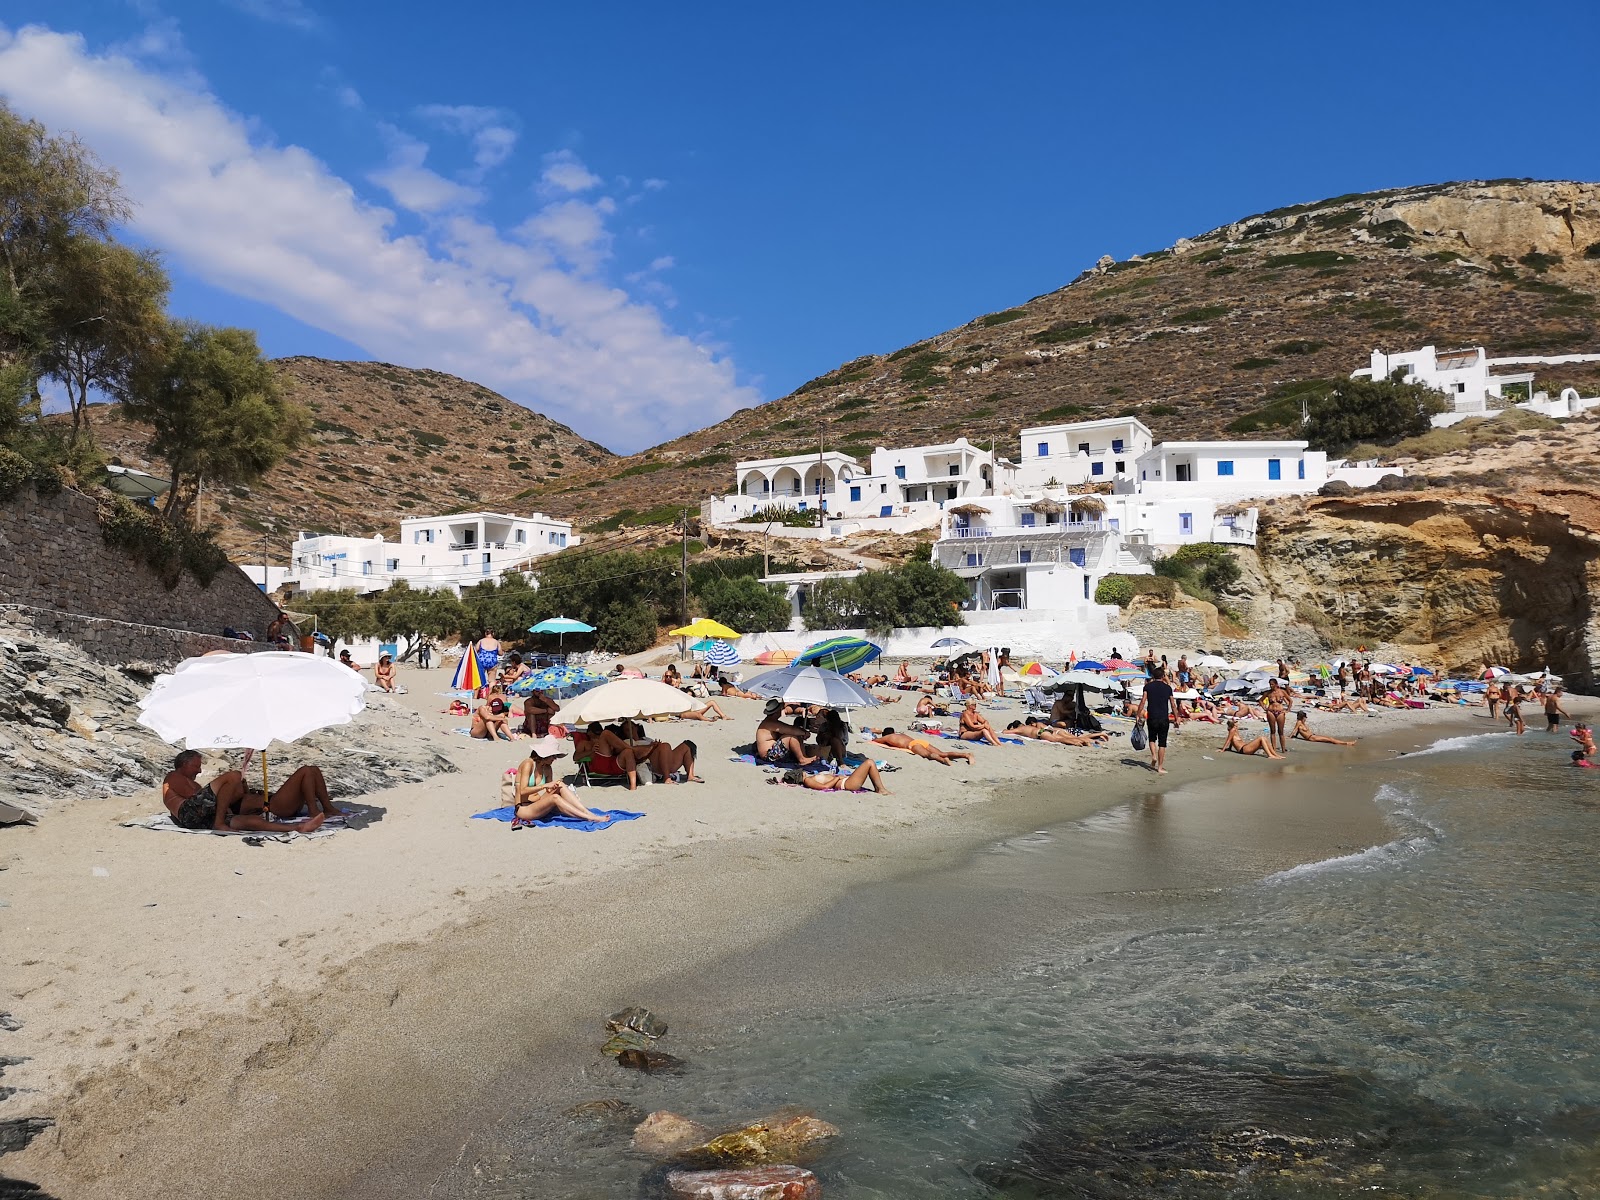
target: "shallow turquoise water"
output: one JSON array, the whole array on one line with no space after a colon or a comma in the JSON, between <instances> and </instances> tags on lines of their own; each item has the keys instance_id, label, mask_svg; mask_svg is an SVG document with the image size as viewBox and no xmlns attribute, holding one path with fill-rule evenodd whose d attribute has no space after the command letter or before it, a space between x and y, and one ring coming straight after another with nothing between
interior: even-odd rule
<instances>
[{"instance_id":1,"label":"shallow turquoise water","mask_svg":"<svg viewBox=\"0 0 1600 1200\"><path fill-rule=\"evenodd\" d=\"M1344 772L1390 819L1394 840L1365 851L1252 877L1252 830L1242 827L1226 870L1188 869L1193 886L1162 890L1087 886L1117 863L1164 856L1163 826L1136 802L1072 825L993 845L942 881L970 906L1030 907L1059 915L1017 961L952 988L719 1029L694 1047L692 1072L678 1078L605 1075L606 1090L640 1105L733 1124L785 1103L805 1104L846 1131L814 1165L830 1197L1438 1195L1599 1195L1600 979L1593 957L1600 940L1600 774L1566 766L1567 738L1490 736L1450 739L1430 751ZM626 1150L626 1131L509 1115L447 1188L454 1195L556 1198L639 1195L649 1163ZM1297 1136L1315 1139L1304 1151L1284 1147Z\"/></svg>"}]
</instances>

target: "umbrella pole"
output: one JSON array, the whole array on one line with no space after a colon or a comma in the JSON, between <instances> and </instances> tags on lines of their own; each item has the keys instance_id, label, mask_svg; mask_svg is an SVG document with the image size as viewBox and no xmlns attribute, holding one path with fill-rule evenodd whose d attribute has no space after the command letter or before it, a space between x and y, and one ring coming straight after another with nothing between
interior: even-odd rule
<instances>
[{"instance_id":1,"label":"umbrella pole","mask_svg":"<svg viewBox=\"0 0 1600 1200\"><path fill-rule=\"evenodd\" d=\"M263 790L264 806L270 801L270 792L268 786L268 759L267 750L261 752L263 782Z\"/></svg>"}]
</instances>

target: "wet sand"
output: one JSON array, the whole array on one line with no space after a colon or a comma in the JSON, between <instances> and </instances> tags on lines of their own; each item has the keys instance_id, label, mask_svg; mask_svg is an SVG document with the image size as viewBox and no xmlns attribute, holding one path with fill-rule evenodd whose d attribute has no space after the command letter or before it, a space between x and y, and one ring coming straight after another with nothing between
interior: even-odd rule
<instances>
[{"instance_id":1,"label":"wet sand","mask_svg":"<svg viewBox=\"0 0 1600 1200\"><path fill-rule=\"evenodd\" d=\"M975 923L957 893L929 887L914 905L885 905L872 896L889 881L936 876L984 847L1107 810L1170 814L1151 827L1163 837L1123 863L1088 864L1068 886L1088 903L1218 861L1229 825L1284 813L1233 789L1208 813L1204 791L1179 791L1210 778L1278 772L1277 764L1215 755L1216 730L1188 733L1160 782L1123 748L1094 752L1035 746L984 751L975 770L911 762L888 778L897 795L881 801L762 787L759 774L716 753L746 739L756 706L746 701L730 725L661 727L701 741L709 786L602 792L605 805L648 808L649 818L591 836L466 821L515 750L441 738L467 771L369 799L392 815L374 829L317 843L246 850L233 841L120 830L89 809L44 834L13 891L30 920L8 930L6 956L49 981L13 990L10 1008L47 1036L5 1115L50 1114L60 1123L3 1168L75 1198L133 1193L338 1196L415 1194L469 1151L470 1130L541 1100L585 1099L598 1019L627 1002L669 1010L686 1038L738 1012L784 1009L955 978L1015 954L1040 927L1028 911ZM1333 821L1289 828L1246 871L1384 840L1368 796ZM72 873L104 860L176 910L157 938L131 912L77 886L44 905L53 865ZM1440 711L1321 723L1416 744L1463 720L1460 712ZM120 992L132 996L120 1039L83 1053L64 1030L99 1025ZM1285 779L1321 777L1342 752L1318 746L1293 755ZM247 878L222 913L193 899Z\"/></svg>"}]
</instances>

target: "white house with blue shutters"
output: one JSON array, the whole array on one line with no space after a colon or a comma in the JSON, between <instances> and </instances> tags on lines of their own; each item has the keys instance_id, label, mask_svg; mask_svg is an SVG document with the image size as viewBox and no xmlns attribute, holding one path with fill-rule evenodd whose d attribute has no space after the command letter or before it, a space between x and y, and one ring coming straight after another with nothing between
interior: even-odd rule
<instances>
[{"instance_id":1,"label":"white house with blue shutters","mask_svg":"<svg viewBox=\"0 0 1600 1200\"><path fill-rule=\"evenodd\" d=\"M1314 493L1331 478L1326 452L1309 450L1305 440L1275 441L1226 441L1162 442L1145 451L1134 461L1132 477L1117 482L1116 492L1159 497L1204 496L1220 501L1269 496Z\"/></svg>"},{"instance_id":2,"label":"white house with blue shutters","mask_svg":"<svg viewBox=\"0 0 1600 1200\"><path fill-rule=\"evenodd\" d=\"M1154 443L1152 431L1134 417L1115 418L1026 428L1021 431L1020 455L1016 467L1016 486L1022 490L1097 483L1129 478L1137 458L1151 449Z\"/></svg>"}]
</instances>

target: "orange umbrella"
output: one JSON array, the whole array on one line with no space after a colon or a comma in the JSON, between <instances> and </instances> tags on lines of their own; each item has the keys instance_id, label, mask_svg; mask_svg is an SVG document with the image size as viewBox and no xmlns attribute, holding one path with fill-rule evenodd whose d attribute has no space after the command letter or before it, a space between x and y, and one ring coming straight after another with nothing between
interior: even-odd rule
<instances>
[{"instance_id":1,"label":"orange umbrella","mask_svg":"<svg viewBox=\"0 0 1600 1200\"><path fill-rule=\"evenodd\" d=\"M765 650L757 655L753 661L759 664L775 666L783 666L792 662L797 656L794 652L780 649Z\"/></svg>"}]
</instances>

